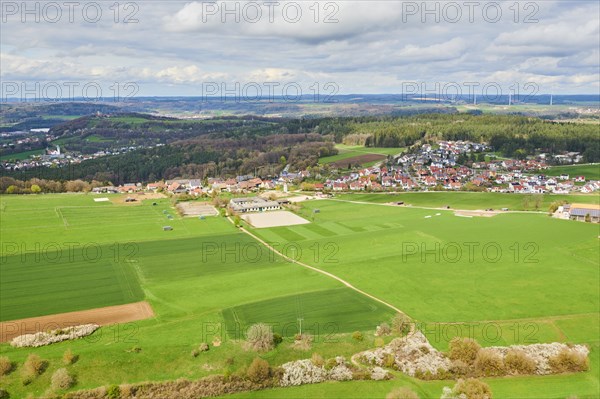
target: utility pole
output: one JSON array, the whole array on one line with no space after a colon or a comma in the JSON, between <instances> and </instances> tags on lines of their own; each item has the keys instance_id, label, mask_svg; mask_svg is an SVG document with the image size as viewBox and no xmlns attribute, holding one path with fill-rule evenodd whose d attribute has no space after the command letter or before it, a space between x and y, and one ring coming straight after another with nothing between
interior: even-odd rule
<instances>
[{"instance_id":1,"label":"utility pole","mask_svg":"<svg viewBox=\"0 0 600 399\"><path fill-rule=\"evenodd\" d=\"M299 323L299 334L302 335L302 321L305 320L301 317L297 319Z\"/></svg>"}]
</instances>

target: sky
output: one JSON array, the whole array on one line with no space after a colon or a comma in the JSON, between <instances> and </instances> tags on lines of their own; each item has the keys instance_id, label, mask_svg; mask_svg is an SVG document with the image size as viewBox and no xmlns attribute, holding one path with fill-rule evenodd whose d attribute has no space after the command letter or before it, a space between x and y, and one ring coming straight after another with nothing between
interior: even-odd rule
<instances>
[{"instance_id":1,"label":"sky","mask_svg":"<svg viewBox=\"0 0 600 399\"><path fill-rule=\"evenodd\" d=\"M215 96L257 98L273 96L398 93L429 93L486 94L490 92L532 94L598 94L600 90L600 2L596 1L378 1L244 1L222 2L134 1L130 2L100 1L3 1L1 5L0 45L0 74L3 97L67 97L194 96Z\"/></svg>"}]
</instances>

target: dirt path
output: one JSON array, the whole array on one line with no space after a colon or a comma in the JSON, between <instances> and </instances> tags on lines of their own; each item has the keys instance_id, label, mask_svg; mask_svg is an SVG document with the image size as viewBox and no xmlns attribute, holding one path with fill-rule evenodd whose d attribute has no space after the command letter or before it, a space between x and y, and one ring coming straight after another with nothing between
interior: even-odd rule
<instances>
[{"instance_id":1,"label":"dirt path","mask_svg":"<svg viewBox=\"0 0 600 399\"><path fill-rule=\"evenodd\" d=\"M0 323L0 342L4 342L9 341L13 338L20 335L84 324L97 324L101 326L119 323L123 323L147 319L153 317L154 313L151 307L146 301L129 304L105 307L87 310L36 317L3 322Z\"/></svg>"},{"instance_id":2,"label":"dirt path","mask_svg":"<svg viewBox=\"0 0 600 399\"><path fill-rule=\"evenodd\" d=\"M266 242L249 231L242 227L238 227L241 231L247 234L263 245L268 249L290 262L322 274L338 281L347 287L359 293L384 305L398 313L408 316L402 311L393 305L378 298L368 293L353 286L352 284L333 274L291 258L278 251ZM228 220L233 224L234 222L228 216ZM411 331L414 327L414 323L411 323Z\"/></svg>"}]
</instances>

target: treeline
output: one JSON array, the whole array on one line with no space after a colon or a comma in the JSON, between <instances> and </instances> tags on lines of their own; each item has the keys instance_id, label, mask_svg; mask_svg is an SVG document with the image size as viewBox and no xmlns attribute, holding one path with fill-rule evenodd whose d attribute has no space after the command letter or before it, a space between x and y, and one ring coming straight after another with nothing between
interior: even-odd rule
<instances>
[{"instance_id":1,"label":"treeline","mask_svg":"<svg viewBox=\"0 0 600 399\"><path fill-rule=\"evenodd\" d=\"M0 193L7 194L25 194L48 193L79 192L89 192L94 188L113 184L109 182L101 182L95 180L88 182L82 180L64 181L65 182L51 180L34 178L27 180L20 180L4 176L0 178Z\"/></svg>"}]
</instances>

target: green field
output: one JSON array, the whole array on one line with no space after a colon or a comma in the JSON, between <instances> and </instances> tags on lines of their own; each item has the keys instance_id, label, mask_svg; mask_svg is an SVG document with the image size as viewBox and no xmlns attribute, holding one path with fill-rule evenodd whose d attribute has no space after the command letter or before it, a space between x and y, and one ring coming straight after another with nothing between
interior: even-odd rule
<instances>
[{"instance_id":1,"label":"green field","mask_svg":"<svg viewBox=\"0 0 600 399\"><path fill-rule=\"evenodd\" d=\"M549 176L559 176L564 173L568 174L571 180L578 176L585 176L586 180L600 180L600 164L583 164L581 165L554 166L543 172Z\"/></svg>"},{"instance_id":2,"label":"green field","mask_svg":"<svg viewBox=\"0 0 600 399\"><path fill-rule=\"evenodd\" d=\"M497 210L504 208L514 211L536 211L536 198L541 198L538 211L547 211L551 203L557 201L566 201L572 203L581 203L600 204L600 196L596 194L578 194L566 195L542 194L538 195L524 194L496 193L452 192L409 192L405 193L358 193L338 194L335 198L340 200L365 202L382 204L401 201L408 205L419 207L444 208L449 205L452 209L479 210L491 208Z\"/></svg>"},{"instance_id":3,"label":"green field","mask_svg":"<svg viewBox=\"0 0 600 399\"><path fill-rule=\"evenodd\" d=\"M368 154L391 155L395 155L400 153L406 149L402 148L381 148L358 146L350 146L342 144L336 144L335 148L338 149L338 154L336 155L325 157L319 159L319 163L323 164L327 164L363 155ZM371 166L366 164L363 166ZM375 164L372 162L368 164Z\"/></svg>"},{"instance_id":4,"label":"green field","mask_svg":"<svg viewBox=\"0 0 600 399\"><path fill-rule=\"evenodd\" d=\"M391 318L392 311L331 278L281 259L223 218L179 218L168 199L146 200L136 205L92 201L97 196L82 194L0 196L1 239L0 288L0 320L148 300L157 317L139 322L103 327L90 338L33 349L16 349L0 343L0 355L21 364L30 352L50 361L48 371L25 387L19 369L0 379L0 385L15 398L46 393L53 371L63 366L61 356L68 347L81 357L70 369L77 377L76 390L129 382L172 380L183 377L192 379L246 368L256 355L242 346L245 328L255 322L267 322L283 333L284 342L263 356L274 366L318 352L324 357L347 356L374 347L374 326ZM454 208L476 209L505 206L516 209L523 199L516 195L453 193L409 193L390 196L373 194L336 196L369 204L324 200L304 202L299 213L313 223L303 225L251 230L289 256L337 275L357 287L400 308L415 319L435 347L445 351L452 336L473 336L484 346L557 341L589 344L591 350L591 371L570 375L486 379L497 398L563 398L575 393L580 398L596 398L600 388L600 303L598 259L599 225L552 219L543 213L508 213L489 218L461 218L452 211L421 209L417 205L437 207L450 203ZM242 398L363 397L383 398L394 387L407 385L423 397L439 398L443 386L453 386L453 381L421 381L396 372L394 380L331 383L234 395ZM298 351L291 346L292 336L299 332L301 321L303 331L316 335L311 351ZM189 352L201 342L210 342L218 335L224 343L193 359ZM397 198L409 198L414 208L377 205ZM100 248L102 256L94 263L80 251L84 248ZM354 341L350 335L355 330L364 332L364 341ZM70 258L67 244L77 249ZM471 260L466 244L475 248ZM164 225L173 226L173 232L162 231ZM581 197L594 203L598 196ZM543 198L544 206L555 198ZM60 261L48 261L59 254ZM457 259L457 246L463 250Z\"/></svg>"},{"instance_id":5,"label":"green field","mask_svg":"<svg viewBox=\"0 0 600 399\"><path fill-rule=\"evenodd\" d=\"M44 149L40 149L38 150L34 150L17 153L4 155L0 155L0 161L18 160L22 160L27 159L31 156L44 154L45 150Z\"/></svg>"},{"instance_id":6,"label":"green field","mask_svg":"<svg viewBox=\"0 0 600 399\"><path fill-rule=\"evenodd\" d=\"M358 293L347 288L341 288L332 290L311 292L300 295L289 296L228 308L223 311L225 321L228 331L244 331L251 325L262 321L273 326L274 331L285 337L292 337L298 332L299 324L298 319L303 319L303 331L318 336L369 330L381 320L390 320L394 313L388 308Z\"/></svg>"}]
</instances>

